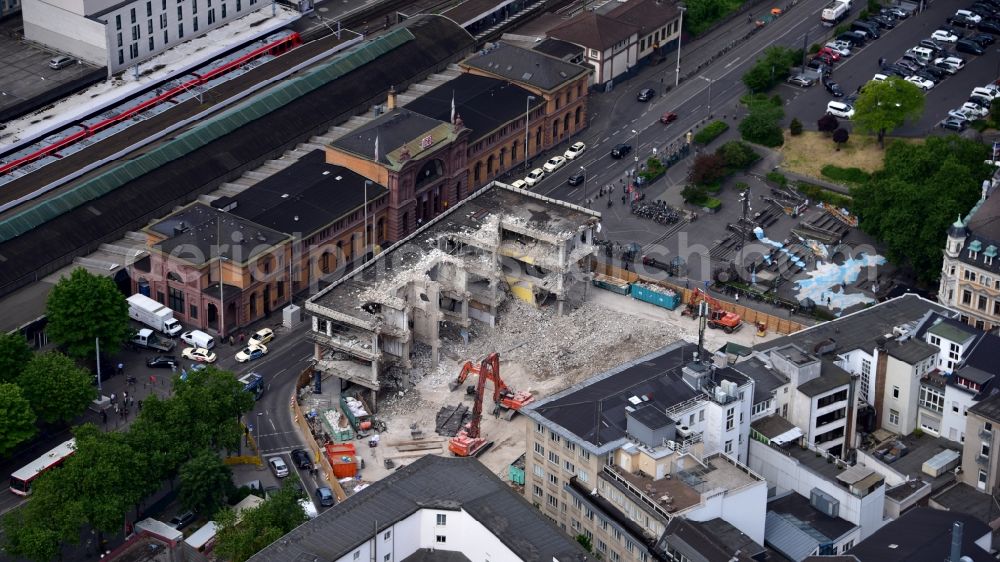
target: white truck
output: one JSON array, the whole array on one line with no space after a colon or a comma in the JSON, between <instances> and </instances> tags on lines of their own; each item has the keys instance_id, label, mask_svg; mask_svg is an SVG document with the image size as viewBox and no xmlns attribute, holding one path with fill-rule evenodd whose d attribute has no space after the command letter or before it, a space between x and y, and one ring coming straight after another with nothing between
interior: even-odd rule
<instances>
[{"instance_id":1,"label":"white truck","mask_svg":"<svg viewBox=\"0 0 1000 562\"><path fill-rule=\"evenodd\" d=\"M134 319L151 328L172 337L184 330L181 325L173 316L173 311L169 308L146 296L138 293L126 298L129 305L129 316Z\"/></svg>"},{"instance_id":2,"label":"white truck","mask_svg":"<svg viewBox=\"0 0 1000 562\"><path fill-rule=\"evenodd\" d=\"M824 26L831 27L836 25L847 17L851 7L851 0L834 0L821 11L821 19Z\"/></svg>"},{"instance_id":3,"label":"white truck","mask_svg":"<svg viewBox=\"0 0 1000 562\"><path fill-rule=\"evenodd\" d=\"M151 329L145 328L137 331L131 341L133 346L161 352L168 352L174 349L176 342L170 339L164 340L159 339Z\"/></svg>"}]
</instances>

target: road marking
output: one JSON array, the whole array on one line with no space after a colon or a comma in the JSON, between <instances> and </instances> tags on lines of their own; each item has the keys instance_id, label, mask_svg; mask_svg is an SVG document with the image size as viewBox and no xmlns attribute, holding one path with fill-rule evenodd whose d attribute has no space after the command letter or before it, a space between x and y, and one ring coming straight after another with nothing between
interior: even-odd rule
<instances>
[{"instance_id":1,"label":"road marking","mask_svg":"<svg viewBox=\"0 0 1000 562\"><path fill-rule=\"evenodd\" d=\"M724 68L728 68L734 64L736 64L740 59L741 61L741 57L736 57L734 60L727 64L726 64Z\"/></svg>"}]
</instances>

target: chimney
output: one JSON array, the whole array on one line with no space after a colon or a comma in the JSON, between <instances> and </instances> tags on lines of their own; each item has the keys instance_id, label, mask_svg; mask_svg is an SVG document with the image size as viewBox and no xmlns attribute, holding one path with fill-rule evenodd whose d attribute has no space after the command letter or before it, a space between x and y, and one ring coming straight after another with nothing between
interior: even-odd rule
<instances>
[{"instance_id":1,"label":"chimney","mask_svg":"<svg viewBox=\"0 0 1000 562\"><path fill-rule=\"evenodd\" d=\"M395 109L397 105L396 92L394 86L390 86L388 93L387 104L387 111L391 111Z\"/></svg>"},{"instance_id":2,"label":"chimney","mask_svg":"<svg viewBox=\"0 0 1000 562\"><path fill-rule=\"evenodd\" d=\"M885 389L887 374L888 353L885 347L885 341L877 342L876 355L877 353L874 377L874 404L876 411L876 428L881 428L883 416Z\"/></svg>"},{"instance_id":3,"label":"chimney","mask_svg":"<svg viewBox=\"0 0 1000 562\"><path fill-rule=\"evenodd\" d=\"M949 562L960 562L961 554L963 527L963 523L956 521L953 525L951 545L950 553Z\"/></svg>"}]
</instances>

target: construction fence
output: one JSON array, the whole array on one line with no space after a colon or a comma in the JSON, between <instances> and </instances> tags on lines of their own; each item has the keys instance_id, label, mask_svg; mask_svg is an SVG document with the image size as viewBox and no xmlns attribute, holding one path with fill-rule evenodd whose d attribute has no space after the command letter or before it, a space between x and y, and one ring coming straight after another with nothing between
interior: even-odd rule
<instances>
[{"instance_id":1,"label":"construction fence","mask_svg":"<svg viewBox=\"0 0 1000 562\"><path fill-rule=\"evenodd\" d=\"M714 299L718 301L722 309L728 312L734 312L740 315L744 322L754 325L762 324L766 326L767 331L785 335L799 331L807 326L791 318L772 314L739 304L721 299L713 295ZM681 295L683 303L691 302L691 296L694 290L669 281L650 278L597 260L592 260L593 271L610 277L619 279L629 284L639 282L660 286L674 291Z\"/></svg>"},{"instance_id":2,"label":"construction fence","mask_svg":"<svg viewBox=\"0 0 1000 562\"><path fill-rule=\"evenodd\" d=\"M317 442L303 414L297 398L300 389L310 384L313 371L313 367L308 367L300 373L292 396L290 400L295 422L310 451L312 458L316 459L316 463L337 499L338 503L347 498L346 494L336 476L324 450Z\"/></svg>"}]
</instances>

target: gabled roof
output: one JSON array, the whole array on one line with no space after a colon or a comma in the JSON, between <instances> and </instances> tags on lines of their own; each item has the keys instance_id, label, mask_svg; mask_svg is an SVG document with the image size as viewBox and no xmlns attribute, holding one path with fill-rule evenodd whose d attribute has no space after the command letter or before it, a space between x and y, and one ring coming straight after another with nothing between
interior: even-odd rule
<instances>
[{"instance_id":1,"label":"gabled roof","mask_svg":"<svg viewBox=\"0 0 1000 562\"><path fill-rule=\"evenodd\" d=\"M639 33L639 27L616 20L608 16L585 10L561 25L555 27L548 32L548 36L586 47L603 51L627 39L634 34Z\"/></svg>"},{"instance_id":2,"label":"gabled roof","mask_svg":"<svg viewBox=\"0 0 1000 562\"><path fill-rule=\"evenodd\" d=\"M564 60L569 60L583 56L583 47L578 45L557 39L552 38L548 38L534 46L534 50Z\"/></svg>"},{"instance_id":3,"label":"gabled roof","mask_svg":"<svg viewBox=\"0 0 1000 562\"><path fill-rule=\"evenodd\" d=\"M668 23L678 18L680 13L676 2L664 0L629 0L628 2L621 4L610 11L607 15L621 22L639 27L643 36L663 27Z\"/></svg>"},{"instance_id":4,"label":"gabled roof","mask_svg":"<svg viewBox=\"0 0 1000 562\"><path fill-rule=\"evenodd\" d=\"M389 167L399 168L409 159L418 158L424 151L438 149L443 141L451 141L454 137L454 127L445 121L430 117L406 108L396 108L332 141L331 147L374 161L377 153L378 162ZM410 158L403 158L403 151L408 151ZM425 147L423 139L430 139L430 144Z\"/></svg>"},{"instance_id":5,"label":"gabled roof","mask_svg":"<svg viewBox=\"0 0 1000 562\"><path fill-rule=\"evenodd\" d=\"M592 67L574 64L535 50L526 49L501 42L483 54L475 55L464 61L462 65L495 75L509 81L532 85L546 91L554 91L564 84L593 71Z\"/></svg>"},{"instance_id":6,"label":"gabled roof","mask_svg":"<svg viewBox=\"0 0 1000 562\"><path fill-rule=\"evenodd\" d=\"M588 559L587 552L577 543L477 460L473 458L458 458L427 455L398 470L296 528L248 559L257 562L300 562L304 560L336 560L362 545L372 537L420 510L425 508L465 512L491 532L521 560L528 562L582 562ZM415 560L439 560L439 558L419 558ZM453 557L444 560L457 560Z\"/></svg>"},{"instance_id":7,"label":"gabled roof","mask_svg":"<svg viewBox=\"0 0 1000 562\"><path fill-rule=\"evenodd\" d=\"M967 222L966 225L971 234L984 241L1000 246L1000 198L994 194L981 203Z\"/></svg>"}]
</instances>

